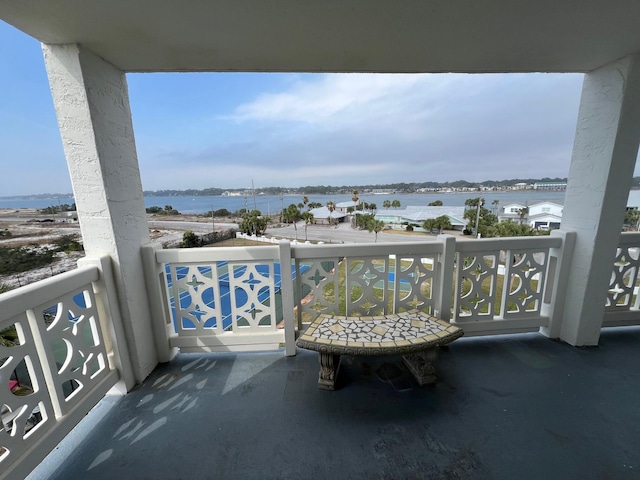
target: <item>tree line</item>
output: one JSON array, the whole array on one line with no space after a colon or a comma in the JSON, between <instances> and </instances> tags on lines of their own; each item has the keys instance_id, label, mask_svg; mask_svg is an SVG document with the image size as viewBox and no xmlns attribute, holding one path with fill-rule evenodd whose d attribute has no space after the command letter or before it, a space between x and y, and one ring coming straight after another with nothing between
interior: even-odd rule
<instances>
[{"instance_id":1,"label":"tree line","mask_svg":"<svg viewBox=\"0 0 640 480\"><path fill-rule=\"evenodd\" d=\"M348 185L339 186L321 185L309 185L297 187L282 187L272 186L257 188L253 191L257 194L274 195L288 194L311 195L347 194L355 190L362 192L377 190L386 190L398 193L413 193L422 188L432 189L437 188L481 188L506 187L521 183L531 184L539 182L553 182L562 183L567 182L567 178L558 178L544 177L540 178L519 178L499 180L486 180L478 182L473 182L461 179L461 180L442 182L434 181L412 182L402 182L382 184ZM218 196L227 191L247 191L247 188L233 188L225 189L213 187L202 189L188 189L182 190L174 189L168 190L144 191L144 196ZM640 186L640 177L634 177L633 186Z\"/></svg>"}]
</instances>

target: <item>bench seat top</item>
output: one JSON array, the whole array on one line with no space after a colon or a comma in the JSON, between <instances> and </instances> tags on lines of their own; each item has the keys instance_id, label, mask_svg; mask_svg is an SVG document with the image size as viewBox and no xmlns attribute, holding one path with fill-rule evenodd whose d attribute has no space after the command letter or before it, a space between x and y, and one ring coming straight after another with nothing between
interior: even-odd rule
<instances>
[{"instance_id":1,"label":"bench seat top","mask_svg":"<svg viewBox=\"0 0 640 480\"><path fill-rule=\"evenodd\" d=\"M353 355L399 355L425 350L447 344L463 335L463 331L458 327L418 310L380 316L350 316L350 317L321 314L296 341L298 347L325 353Z\"/></svg>"}]
</instances>

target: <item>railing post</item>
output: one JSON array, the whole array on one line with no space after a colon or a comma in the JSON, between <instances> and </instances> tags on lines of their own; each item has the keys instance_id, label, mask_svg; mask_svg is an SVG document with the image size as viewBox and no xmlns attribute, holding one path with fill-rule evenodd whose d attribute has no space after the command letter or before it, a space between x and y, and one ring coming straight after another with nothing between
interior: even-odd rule
<instances>
[{"instance_id":1,"label":"railing post","mask_svg":"<svg viewBox=\"0 0 640 480\"><path fill-rule=\"evenodd\" d=\"M100 272L100 278L98 282L94 282L93 287L100 319L107 322L101 324L107 352L114 352L109 357L110 366L120 371L120 381L116 388L123 394L132 389L136 383L129 349L116 295L116 288L111 265L111 259L108 255L100 257L86 257L77 261L78 267L87 266L97 267Z\"/></svg>"},{"instance_id":2,"label":"railing post","mask_svg":"<svg viewBox=\"0 0 640 480\"><path fill-rule=\"evenodd\" d=\"M560 248L553 248L549 250L549 265L547 273L547 279L543 295L543 300L541 308L541 314L549 318L549 327L541 327L540 333L550 338L559 338L562 325L564 310L567 285L574 248L576 241L576 233L571 231L553 230L550 235L556 237L562 238L562 244Z\"/></svg>"},{"instance_id":3,"label":"railing post","mask_svg":"<svg viewBox=\"0 0 640 480\"><path fill-rule=\"evenodd\" d=\"M280 240L279 245L280 268L281 278L281 287L282 307L285 335L285 356L292 356L296 355L295 337L294 295L294 291L292 271L291 267L292 263L291 248L289 240Z\"/></svg>"},{"instance_id":4,"label":"railing post","mask_svg":"<svg viewBox=\"0 0 640 480\"><path fill-rule=\"evenodd\" d=\"M152 243L141 247L141 253L148 298L150 303L149 307L151 312L152 328L154 333L157 356L159 362L164 363L171 361L176 354L178 350L170 347L169 342L170 329L172 328L172 320L168 310L165 285L165 274L161 266L156 260L156 252L163 249L160 243Z\"/></svg>"},{"instance_id":5,"label":"railing post","mask_svg":"<svg viewBox=\"0 0 640 480\"><path fill-rule=\"evenodd\" d=\"M439 271L436 280L438 285L437 296L435 299L435 313L437 317L448 322L451 318L451 312L453 289L453 275L455 262L456 240L454 236L444 234L437 237L443 244L443 249L442 253L439 257L438 264Z\"/></svg>"}]
</instances>

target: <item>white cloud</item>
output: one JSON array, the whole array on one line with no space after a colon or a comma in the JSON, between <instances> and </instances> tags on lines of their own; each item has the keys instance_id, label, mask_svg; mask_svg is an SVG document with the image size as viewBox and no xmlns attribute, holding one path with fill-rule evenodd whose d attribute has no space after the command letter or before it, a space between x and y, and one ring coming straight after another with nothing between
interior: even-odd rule
<instances>
[{"instance_id":1,"label":"white cloud","mask_svg":"<svg viewBox=\"0 0 640 480\"><path fill-rule=\"evenodd\" d=\"M184 169L166 177L187 187L226 186L246 186L252 177L261 185L292 186L319 184L341 185L345 184L467 180L474 181L521 177L566 176L568 172L581 84L581 75L446 75L325 74L321 75L295 75L275 93L260 94L236 107L231 116L219 117L210 134L204 133L198 148L185 145L180 156ZM233 132L226 140L219 131ZM163 158L160 163L168 165L171 158Z\"/></svg>"}]
</instances>

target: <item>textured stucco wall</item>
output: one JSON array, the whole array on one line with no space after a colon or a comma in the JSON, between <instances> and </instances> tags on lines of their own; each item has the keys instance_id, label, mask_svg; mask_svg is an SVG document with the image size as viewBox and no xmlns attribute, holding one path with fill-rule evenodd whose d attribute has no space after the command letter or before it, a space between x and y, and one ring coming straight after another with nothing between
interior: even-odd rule
<instances>
[{"instance_id":1,"label":"textured stucco wall","mask_svg":"<svg viewBox=\"0 0 640 480\"><path fill-rule=\"evenodd\" d=\"M150 373L157 363L151 328L149 310L139 246L149 242L149 233L145 210L131 117L126 79L124 73L78 45L43 45L43 51L63 143L71 177L82 235L87 254L109 254L113 262L121 311L136 377L139 382Z\"/></svg>"},{"instance_id":2,"label":"textured stucco wall","mask_svg":"<svg viewBox=\"0 0 640 480\"><path fill-rule=\"evenodd\" d=\"M605 301L624 216L625 208L634 170L640 135L640 68L638 55L618 61L585 75L562 221L562 229L578 233L568 282L561 338L574 345L597 345L603 318Z\"/></svg>"}]
</instances>

